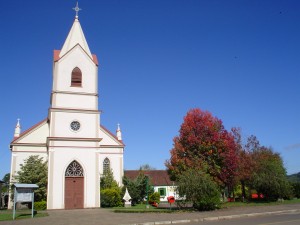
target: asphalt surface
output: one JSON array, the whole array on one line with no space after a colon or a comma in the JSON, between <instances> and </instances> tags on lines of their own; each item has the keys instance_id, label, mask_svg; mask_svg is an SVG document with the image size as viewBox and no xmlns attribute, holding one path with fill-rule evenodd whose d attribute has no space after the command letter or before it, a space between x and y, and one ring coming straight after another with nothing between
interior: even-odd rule
<instances>
[{"instance_id":1,"label":"asphalt surface","mask_svg":"<svg viewBox=\"0 0 300 225\"><path fill-rule=\"evenodd\" d=\"M300 214L299 212L297 213L285 213L278 215L271 215L252 217L247 217L239 218L228 220L208 221L206 222L193 222L185 224L187 225L299 225L300 223Z\"/></svg>"},{"instance_id":2,"label":"asphalt surface","mask_svg":"<svg viewBox=\"0 0 300 225\"><path fill-rule=\"evenodd\" d=\"M69 210L48 210L49 216L45 217L30 219L32 218L12 221L0 221L0 225L12 224L21 225L33 225L37 224L46 225L98 225L146 225L169 224L190 224L197 223L201 224L202 222L227 220L251 217L260 217L268 215L291 214L300 214L300 204L289 204L285 205L268 206L246 207L233 207L228 209L224 209L206 212L194 212L162 213L115 213L108 209L91 209Z\"/></svg>"}]
</instances>

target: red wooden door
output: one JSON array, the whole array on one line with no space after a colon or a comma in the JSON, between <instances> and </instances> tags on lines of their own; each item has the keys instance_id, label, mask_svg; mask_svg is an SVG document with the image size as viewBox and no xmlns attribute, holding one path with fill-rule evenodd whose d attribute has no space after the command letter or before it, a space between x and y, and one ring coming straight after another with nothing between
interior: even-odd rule
<instances>
[{"instance_id":1,"label":"red wooden door","mask_svg":"<svg viewBox=\"0 0 300 225\"><path fill-rule=\"evenodd\" d=\"M65 177L65 209L79 209L84 207L84 177Z\"/></svg>"}]
</instances>

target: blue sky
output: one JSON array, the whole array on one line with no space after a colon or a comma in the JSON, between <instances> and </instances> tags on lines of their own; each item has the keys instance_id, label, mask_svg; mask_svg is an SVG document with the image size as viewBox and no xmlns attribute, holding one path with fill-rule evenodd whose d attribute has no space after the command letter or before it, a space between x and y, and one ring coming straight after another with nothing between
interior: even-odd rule
<instances>
[{"instance_id":1,"label":"blue sky","mask_svg":"<svg viewBox=\"0 0 300 225\"><path fill-rule=\"evenodd\" d=\"M300 119L300 87L300 2L296 0L277 1L273 0L238 0L234 1L202 0L87 0L79 2L80 11L79 19L92 53L97 54L100 63L99 72L99 108L103 111L100 122L113 133L120 122L126 147L124 157L125 169L138 169L140 165L147 163L158 169L164 169L164 162L170 157L169 151L172 147L173 137L177 135L184 116L189 109L197 107L208 111L222 120L227 130L235 126L241 127L245 138L252 134L256 135L262 145L271 146L282 155L289 174L300 171ZM0 9L1 76L2 82L0 93L2 106L0 113L0 179L10 170L10 151L8 147L12 139L17 118L20 118L23 131L47 117L52 81L52 55L54 49L61 49L73 22L75 13L72 9L77 3L73 0L21 1L2 1Z\"/></svg>"}]
</instances>

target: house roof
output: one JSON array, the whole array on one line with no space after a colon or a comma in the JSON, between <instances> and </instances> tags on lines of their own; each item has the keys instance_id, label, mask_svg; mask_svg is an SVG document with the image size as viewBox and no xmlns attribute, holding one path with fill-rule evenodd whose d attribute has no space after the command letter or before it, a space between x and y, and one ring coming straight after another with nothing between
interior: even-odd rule
<instances>
[{"instance_id":1,"label":"house roof","mask_svg":"<svg viewBox=\"0 0 300 225\"><path fill-rule=\"evenodd\" d=\"M150 178L150 184L154 186L172 186L173 184L173 183L170 179L167 171L165 170L147 170L143 171L139 170L125 170L124 173L124 175L130 179L134 179L138 177L138 176L141 172L143 173Z\"/></svg>"}]
</instances>

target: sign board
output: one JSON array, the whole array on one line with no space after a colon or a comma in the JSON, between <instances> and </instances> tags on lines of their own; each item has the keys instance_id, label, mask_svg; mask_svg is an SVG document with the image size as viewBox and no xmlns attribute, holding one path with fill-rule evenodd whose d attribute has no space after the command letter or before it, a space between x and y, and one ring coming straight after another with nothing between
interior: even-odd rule
<instances>
[{"instance_id":1,"label":"sign board","mask_svg":"<svg viewBox=\"0 0 300 225\"><path fill-rule=\"evenodd\" d=\"M38 185L34 184L21 184L17 183L13 185L14 187L14 204L13 215L13 219L15 219L16 210L16 206L17 202L31 202L32 204L32 217L33 219L34 205L34 190L38 188Z\"/></svg>"},{"instance_id":2,"label":"sign board","mask_svg":"<svg viewBox=\"0 0 300 225\"><path fill-rule=\"evenodd\" d=\"M16 202L32 202L33 199L32 198L33 189L25 188L23 189L17 190Z\"/></svg>"}]
</instances>

